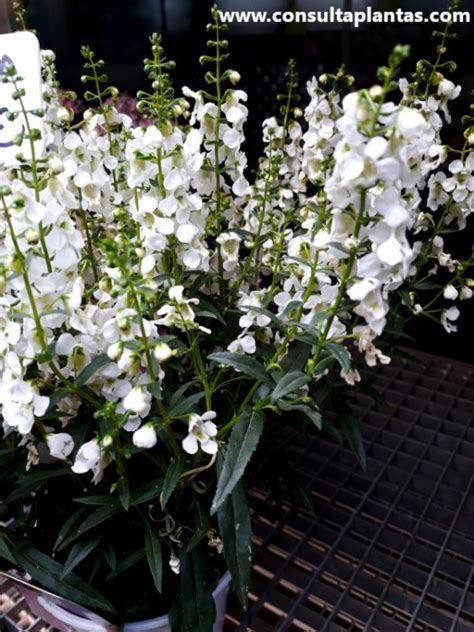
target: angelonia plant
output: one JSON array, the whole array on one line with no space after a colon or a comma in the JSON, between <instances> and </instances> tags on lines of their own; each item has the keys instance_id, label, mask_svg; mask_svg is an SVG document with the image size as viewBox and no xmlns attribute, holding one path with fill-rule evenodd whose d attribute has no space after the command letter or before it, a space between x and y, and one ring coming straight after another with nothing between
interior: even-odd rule
<instances>
[{"instance_id":1,"label":"angelonia plant","mask_svg":"<svg viewBox=\"0 0 474 632\"><path fill-rule=\"evenodd\" d=\"M251 569L251 527L244 482L257 465L265 472L265 457L288 429L295 434L325 427L350 443L363 466L362 440L345 398L361 377L361 367L389 363L392 350L404 338L408 319L428 317L455 332L461 302L472 297L474 282L468 275L474 257L454 258L445 245L445 233L464 230L474 207L474 118L467 116L463 147L447 147L442 129L451 122L447 106L461 91L447 76L456 66L445 58L451 26L439 34L436 61L421 60L407 79L399 77L410 50L397 45L373 88L357 90L344 70L308 80L305 110L294 61L288 65L286 93L279 97L279 115L263 121L263 155L254 174L249 168L245 151L246 93L236 88L241 76L226 65L228 42L215 7L209 27L208 53L201 58L206 89L177 91L172 82L174 63L166 58L159 35L151 36L151 54L144 64L150 90L138 92L138 109L147 125L137 125L114 106L119 90L109 86L103 63L88 47L83 47L86 112L78 122L57 83L53 52L43 52L44 110L31 112L25 108L21 78L10 65L3 80L11 86L24 129L18 144L28 139L32 156L0 171L0 412L4 431L0 444L0 510L12 526L0 530L0 554L6 567L23 568L39 585L93 609L117 622L170 612L173 630L211 630L214 616L211 592L227 567L241 604L246 605ZM335 423L326 422L320 408L332 397L340 414ZM46 147L42 155L35 154L35 142L41 134Z\"/></svg>"}]
</instances>

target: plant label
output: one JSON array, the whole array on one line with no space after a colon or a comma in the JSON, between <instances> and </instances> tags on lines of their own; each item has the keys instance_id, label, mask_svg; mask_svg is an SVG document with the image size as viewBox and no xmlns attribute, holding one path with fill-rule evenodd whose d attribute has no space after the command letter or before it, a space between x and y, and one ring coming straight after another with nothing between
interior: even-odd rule
<instances>
[{"instance_id":1,"label":"plant label","mask_svg":"<svg viewBox=\"0 0 474 632\"><path fill-rule=\"evenodd\" d=\"M12 95L16 87L11 83L0 82L0 163L9 166L16 164L18 155L22 154L27 159L32 159L32 150L30 140L26 138L18 145L18 140L32 129L38 129L42 132L42 117L27 114L28 122L23 111L39 110L43 107L42 96L41 61L39 41L33 33L26 31L7 34L0 35L0 81L5 78L9 66L13 65L17 72L17 89L25 91L25 95L21 99L13 99ZM34 151L36 158L42 154L44 146L44 139L39 139L34 142ZM14 120L8 120L8 112L21 112Z\"/></svg>"}]
</instances>

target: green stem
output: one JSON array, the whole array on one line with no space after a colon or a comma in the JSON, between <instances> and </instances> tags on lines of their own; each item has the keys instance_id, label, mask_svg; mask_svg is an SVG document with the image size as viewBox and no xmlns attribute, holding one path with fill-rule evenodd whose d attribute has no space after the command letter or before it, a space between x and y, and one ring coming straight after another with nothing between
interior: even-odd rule
<instances>
[{"instance_id":1,"label":"green stem","mask_svg":"<svg viewBox=\"0 0 474 632\"><path fill-rule=\"evenodd\" d=\"M320 358L321 353L333 322L338 312L348 284L352 274L352 270L355 262L359 246L355 245L351 250L339 287L335 302L329 312L329 316L323 331L319 338L315 353L313 355L312 361L313 366L316 366ZM366 199L367 192L364 188L361 193L359 211L357 215L353 236L357 240L361 229L365 213Z\"/></svg>"},{"instance_id":2,"label":"green stem","mask_svg":"<svg viewBox=\"0 0 474 632\"><path fill-rule=\"evenodd\" d=\"M35 198L36 202L40 202L40 187L39 183L36 150L32 134L32 130L29 119L28 113L25 107L22 96L18 98L27 131L27 135L29 143L31 156L31 164L33 183L35 194ZM44 227L41 221L38 225L39 238L48 272L52 273L52 265L45 239ZM13 77L13 84L16 91L18 91L18 81Z\"/></svg>"},{"instance_id":3,"label":"green stem","mask_svg":"<svg viewBox=\"0 0 474 632\"><path fill-rule=\"evenodd\" d=\"M86 211L82 207L82 194L79 189L79 200L80 204L79 213L83 222L86 239L87 249L95 283L97 284L99 281L99 276L93 249L92 238L90 232Z\"/></svg>"}]
</instances>

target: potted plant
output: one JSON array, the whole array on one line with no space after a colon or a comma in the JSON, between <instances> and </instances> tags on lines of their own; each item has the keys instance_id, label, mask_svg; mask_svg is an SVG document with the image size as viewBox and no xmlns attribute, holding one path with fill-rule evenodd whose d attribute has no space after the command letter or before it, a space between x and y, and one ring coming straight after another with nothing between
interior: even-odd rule
<instances>
[{"instance_id":1,"label":"potted plant","mask_svg":"<svg viewBox=\"0 0 474 632\"><path fill-rule=\"evenodd\" d=\"M290 63L279 115L263 122L264 154L251 182L243 145L247 94L235 88L239 73L226 67L226 30L215 7L209 27L209 54L202 56L207 89L175 93L171 77L174 64L164 57L159 36L151 37L151 57L144 62L151 90L138 93L138 109L149 124L139 127L112 105L119 92L108 84L102 63L87 46L83 48L87 109L79 123L63 100L50 51L43 54L44 110L27 111L20 78L12 65L6 67L4 81L10 84L19 109L9 115L24 122L18 144L29 141L31 153L0 173L0 402L4 432L0 444L0 507L10 526L0 530L0 554L5 566L22 569L40 586L100 614L114 623L144 621L169 612L171 630L211 630L215 622L214 588L227 589L227 568L239 600L246 606L251 567L251 525L244 480L251 467L262 464L286 423L298 432L325 425L320 406L331 396L341 412L333 431L349 442L363 465L363 445L345 396L361 378L359 367L390 362L389 354L405 335L407 318L435 317L451 332L459 315L458 300L471 298L473 281L466 277L473 258L453 259L444 246L444 231L463 230L474 203L474 129L468 117L464 147L450 150L441 140L442 124L449 122L448 103L461 89L444 76L452 64L444 60L449 27L442 34L436 62L419 61L410 80L397 79L408 48L397 45L374 88L348 91L354 80L343 71L308 81L309 104L301 111L295 64ZM34 144L41 134L45 152L37 156ZM156 622L129 629L158 629ZM215 629L222 629L223 603ZM251 463L259 443L265 447Z\"/></svg>"}]
</instances>

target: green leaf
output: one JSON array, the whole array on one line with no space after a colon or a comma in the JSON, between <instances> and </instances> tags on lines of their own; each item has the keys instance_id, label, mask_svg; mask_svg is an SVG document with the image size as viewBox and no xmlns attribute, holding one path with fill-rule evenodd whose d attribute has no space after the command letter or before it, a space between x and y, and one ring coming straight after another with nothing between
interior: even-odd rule
<instances>
[{"instance_id":1,"label":"green leaf","mask_svg":"<svg viewBox=\"0 0 474 632\"><path fill-rule=\"evenodd\" d=\"M149 567L153 578L156 589L160 594L162 591L162 560L161 543L152 525L148 522L146 522L144 535L145 539L145 549Z\"/></svg>"},{"instance_id":2,"label":"green leaf","mask_svg":"<svg viewBox=\"0 0 474 632\"><path fill-rule=\"evenodd\" d=\"M341 402L337 407L338 413L338 417L341 423L341 428L342 434L352 449L363 470L366 470L367 464L366 459L366 455L362 437L359 426L354 418L352 411L346 402Z\"/></svg>"},{"instance_id":3,"label":"green leaf","mask_svg":"<svg viewBox=\"0 0 474 632\"><path fill-rule=\"evenodd\" d=\"M102 537L101 533L97 535L91 536L78 542L72 547L60 577L61 580L67 575L96 548Z\"/></svg>"},{"instance_id":4,"label":"green leaf","mask_svg":"<svg viewBox=\"0 0 474 632\"><path fill-rule=\"evenodd\" d=\"M207 531L206 531L202 529L198 529L193 535L189 541L188 546L187 544L186 551L188 552L192 550L196 545L207 536Z\"/></svg>"},{"instance_id":5,"label":"green leaf","mask_svg":"<svg viewBox=\"0 0 474 632\"><path fill-rule=\"evenodd\" d=\"M103 549L104 557L111 570L114 571L117 565L117 560L116 555L115 548L112 542L108 542Z\"/></svg>"},{"instance_id":6,"label":"green leaf","mask_svg":"<svg viewBox=\"0 0 474 632\"><path fill-rule=\"evenodd\" d=\"M0 533L0 559L4 559L15 566L17 563L12 551L8 545L6 536Z\"/></svg>"},{"instance_id":7,"label":"green leaf","mask_svg":"<svg viewBox=\"0 0 474 632\"><path fill-rule=\"evenodd\" d=\"M95 610L116 613L114 606L107 601L104 597L83 580L71 573L62 579L63 566L54 560L33 547L17 540L14 553L18 565L43 587L58 595L81 604Z\"/></svg>"},{"instance_id":8,"label":"green leaf","mask_svg":"<svg viewBox=\"0 0 474 632\"><path fill-rule=\"evenodd\" d=\"M205 392L200 392L187 397L183 400L179 401L169 410L168 414L170 418L177 417L184 415L192 411L195 404L205 397Z\"/></svg>"},{"instance_id":9,"label":"green leaf","mask_svg":"<svg viewBox=\"0 0 474 632\"><path fill-rule=\"evenodd\" d=\"M6 503L16 500L30 494L33 490L37 490L41 483L52 478L68 475L64 470L55 467L53 468L45 468L26 474L22 474L19 480L19 484L16 488L4 501Z\"/></svg>"},{"instance_id":10,"label":"green leaf","mask_svg":"<svg viewBox=\"0 0 474 632\"><path fill-rule=\"evenodd\" d=\"M423 281L420 281L414 284L413 288L420 290L426 290L441 289L442 285L440 283L433 280L427 280Z\"/></svg>"},{"instance_id":11,"label":"green leaf","mask_svg":"<svg viewBox=\"0 0 474 632\"><path fill-rule=\"evenodd\" d=\"M108 495L94 495L90 496L80 497L73 498L73 501L81 504L97 506L102 506L107 505L109 506L114 505L118 507L120 504L119 500Z\"/></svg>"},{"instance_id":12,"label":"green leaf","mask_svg":"<svg viewBox=\"0 0 474 632\"><path fill-rule=\"evenodd\" d=\"M180 454L178 457L174 457L166 473L163 485L163 489L160 496L160 501L162 509L164 510L168 501L174 490L184 469L185 463L185 458Z\"/></svg>"},{"instance_id":13,"label":"green leaf","mask_svg":"<svg viewBox=\"0 0 474 632\"><path fill-rule=\"evenodd\" d=\"M289 411L300 411L310 419L314 424L317 428L321 430L322 426L322 417L320 413L316 410L305 404L299 403L294 403L287 401L280 401L279 405L282 410Z\"/></svg>"},{"instance_id":14,"label":"green leaf","mask_svg":"<svg viewBox=\"0 0 474 632\"><path fill-rule=\"evenodd\" d=\"M232 582L238 598L244 610L247 604L252 563L251 546L252 533L250 515L243 485L241 480L235 487L232 493L226 499L220 508L217 514L220 535L222 540L224 556L232 578Z\"/></svg>"},{"instance_id":15,"label":"green leaf","mask_svg":"<svg viewBox=\"0 0 474 632\"><path fill-rule=\"evenodd\" d=\"M122 507L123 507L127 512L130 506L130 493L128 479L122 476L119 480L117 484L117 489Z\"/></svg>"},{"instance_id":16,"label":"green leaf","mask_svg":"<svg viewBox=\"0 0 474 632\"><path fill-rule=\"evenodd\" d=\"M182 551L180 557L180 587L178 596L170 611L171 632L211 632L215 619L215 608L209 574L207 551L200 547L195 547L189 553Z\"/></svg>"},{"instance_id":17,"label":"green leaf","mask_svg":"<svg viewBox=\"0 0 474 632\"><path fill-rule=\"evenodd\" d=\"M87 507L81 507L75 512L65 521L58 534L57 538L53 547L53 551L57 550L62 543L73 528L85 514L89 511Z\"/></svg>"},{"instance_id":18,"label":"green leaf","mask_svg":"<svg viewBox=\"0 0 474 632\"><path fill-rule=\"evenodd\" d=\"M160 496L163 486L163 478L161 477L148 482L137 490L132 493L131 505L137 505L149 502L159 496Z\"/></svg>"},{"instance_id":19,"label":"green leaf","mask_svg":"<svg viewBox=\"0 0 474 632\"><path fill-rule=\"evenodd\" d=\"M271 400L275 402L289 394L294 392L309 382L309 377L302 372L297 371L292 371L281 377L271 395Z\"/></svg>"},{"instance_id":20,"label":"green leaf","mask_svg":"<svg viewBox=\"0 0 474 632\"><path fill-rule=\"evenodd\" d=\"M108 575L107 580L111 579L119 575L130 568L138 562L145 557L146 553L144 547L143 547L124 558L121 562L119 562L114 570Z\"/></svg>"},{"instance_id":21,"label":"green leaf","mask_svg":"<svg viewBox=\"0 0 474 632\"><path fill-rule=\"evenodd\" d=\"M57 546L57 550L62 550L72 542L83 535L86 532L104 522L108 520L120 511L120 507L114 504L107 506L102 506L95 510L76 528L75 528L73 533Z\"/></svg>"},{"instance_id":22,"label":"green leaf","mask_svg":"<svg viewBox=\"0 0 474 632\"><path fill-rule=\"evenodd\" d=\"M146 387L150 393L156 400L161 401L162 399L162 391L161 386L159 382L154 382L156 383L150 384Z\"/></svg>"},{"instance_id":23,"label":"green leaf","mask_svg":"<svg viewBox=\"0 0 474 632\"><path fill-rule=\"evenodd\" d=\"M351 360L350 356L348 352L342 344L331 342L326 342L325 347L329 352L338 362L342 368L345 373L349 373L351 370Z\"/></svg>"},{"instance_id":24,"label":"green leaf","mask_svg":"<svg viewBox=\"0 0 474 632\"><path fill-rule=\"evenodd\" d=\"M266 372L264 367L254 358L242 354L230 352L218 352L208 356L209 359L219 364L223 364L231 367L238 371L239 371L252 378L262 382L271 384L270 376Z\"/></svg>"},{"instance_id":25,"label":"green leaf","mask_svg":"<svg viewBox=\"0 0 474 632\"><path fill-rule=\"evenodd\" d=\"M257 446L259 440L263 429L264 415L260 412L248 408L243 411L234 427L230 436L227 452L225 456L223 467L218 479L216 493L210 510L213 515L221 505L225 499L232 491L237 483L241 478L252 455Z\"/></svg>"},{"instance_id":26,"label":"green leaf","mask_svg":"<svg viewBox=\"0 0 474 632\"><path fill-rule=\"evenodd\" d=\"M80 372L76 379L76 383L78 386L82 386L92 377L94 373L107 364L111 362L111 361L106 354L102 354L97 357L84 369Z\"/></svg>"},{"instance_id":27,"label":"green leaf","mask_svg":"<svg viewBox=\"0 0 474 632\"><path fill-rule=\"evenodd\" d=\"M197 380L192 380L180 386L177 390L173 390L169 402L169 407L171 408L180 401L187 390L194 385L198 383Z\"/></svg>"}]
</instances>

